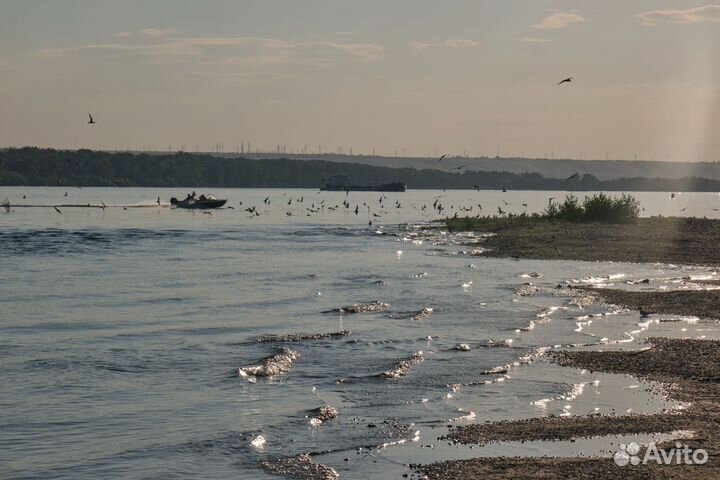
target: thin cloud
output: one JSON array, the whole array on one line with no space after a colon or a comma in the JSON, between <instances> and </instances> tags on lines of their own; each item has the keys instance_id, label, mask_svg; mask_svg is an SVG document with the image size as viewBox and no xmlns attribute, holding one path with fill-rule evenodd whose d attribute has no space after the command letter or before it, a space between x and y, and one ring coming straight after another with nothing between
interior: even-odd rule
<instances>
[{"instance_id":1,"label":"thin cloud","mask_svg":"<svg viewBox=\"0 0 720 480\"><path fill-rule=\"evenodd\" d=\"M675 10L671 9L661 10L655 10L642 13L635 15L642 20L642 25L647 26L655 26L660 23L669 23L686 24L710 22L711 23L720 23L720 5L714 5L708 5L682 10Z\"/></svg>"},{"instance_id":2,"label":"thin cloud","mask_svg":"<svg viewBox=\"0 0 720 480\"><path fill-rule=\"evenodd\" d=\"M128 32L117 32L113 34L113 36L120 37L134 37L138 36L159 37L171 35L177 32L179 30L172 28L167 28L163 29L155 28L147 28L136 31Z\"/></svg>"},{"instance_id":3,"label":"thin cloud","mask_svg":"<svg viewBox=\"0 0 720 480\"><path fill-rule=\"evenodd\" d=\"M409 43L410 47L415 49L422 50L441 46L443 44L435 43L431 43L416 41L414 41Z\"/></svg>"},{"instance_id":4,"label":"thin cloud","mask_svg":"<svg viewBox=\"0 0 720 480\"><path fill-rule=\"evenodd\" d=\"M478 46L478 43L476 41L464 39L451 39L444 42L445 45L452 48L465 48Z\"/></svg>"},{"instance_id":5,"label":"thin cloud","mask_svg":"<svg viewBox=\"0 0 720 480\"><path fill-rule=\"evenodd\" d=\"M343 52L352 56L356 60L366 62L373 61L381 58L385 50L385 48L379 45L359 43L341 43L335 42L323 41L321 42L300 43L293 46L296 47L325 47Z\"/></svg>"},{"instance_id":6,"label":"thin cloud","mask_svg":"<svg viewBox=\"0 0 720 480\"><path fill-rule=\"evenodd\" d=\"M412 48L420 50L424 50L432 48L444 47L455 48L465 48L474 47L479 45L477 41L465 39L450 39L444 41L440 43L432 43L417 41L410 42L409 45Z\"/></svg>"},{"instance_id":7,"label":"thin cloud","mask_svg":"<svg viewBox=\"0 0 720 480\"><path fill-rule=\"evenodd\" d=\"M272 54L254 54L241 56L227 57L214 61L206 62L210 64L235 67L240 67L248 69L260 69L279 66L302 67L312 67L320 69L326 69L331 67L335 64L330 58L315 56L298 56L295 52L289 51L280 51Z\"/></svg>"},{"instance_id":8,"label":"thin cloud","mask_svg":"<svg viewBox=\"0 0 720 480\"><path fill-rule=\"evenodd\" d=\"M263 83L267 81L294 78L293 74L285 72L220 72L198 71L190 71L181 73L176 76L179 80L193 81L198 81L203 83L207 80L218 81L228 83L233 83L254 84Z\"/></svg>"},{"instance_id":9,"label":"thin cloud","mask_svg":"<svg viewBox=\"0 0 720 480\"><path fill-rule=\"evenodd\" d=\"M546 38L530 37L522 37L517 39L519 41L527 43L546 43L551 42L551 40Z\"/></svg>"},{"instance_id":10,"label":"thin cloud","mask_svg":"<svg viewBox=\"0 0 720 480\"><path fill-rule=\"evenodd\" d=\"M238 52L232 50L244 50L247 56L267 56L279 58L273 51L298 51L310 57L321 51L337 56L338 52L358 62L370 62L382 57L385 50L383 46L366 43L346 43L331 41L289 42L281 39L256 37L187 37L185 38L164 38L160 41L147 43L115 43L86 45L38 50L37 55L44 58L51 58L83 55L98 58L114 58L124 55L151 57L195 57L211 60L238 57Z\"/></svg>"},{"instance_id":11,"label":"thin cloud","mask_svg":"<svg viewBox=\"0 0 720 480\"><path fill-rule=\"evenodd\" d=\"M565 28L573 24L582 23L586 21L585 17L573 12L552 11L552 13L544 18L539 22L533 25L532 28L543 30L560 29Z\"/></svg>"}]
</instances>

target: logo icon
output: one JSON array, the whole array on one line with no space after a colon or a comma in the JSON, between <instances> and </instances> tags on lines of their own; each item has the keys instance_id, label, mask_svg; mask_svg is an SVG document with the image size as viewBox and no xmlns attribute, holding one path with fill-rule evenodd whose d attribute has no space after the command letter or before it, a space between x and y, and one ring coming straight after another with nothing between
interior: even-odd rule
<instances>
[{"instance_id":1,"label":"logo icon","mask_svg":"<svg viewBox=\"0 0 720 480\"><path fill-rule=\"evenodd\" d=\"M632 442L627 445L623 444L619 444L619 449L614 455L614 460L617 465L622 467L628 465L628 464L637 465L641 463L641 458L637 455L640 450L640 446L636 442Z\"/></svg>"},{"instance_id":2,"label":"logo icon","mask_svg":"<svg viewBox=\"0 0 720 480\"><path fill-rule=\"evenodd\" d=\"M704 465L708 460L708 454L706 450L702 449L691 449L685 444L678 442L675 444L675 448L669 448L658 449L654 442L650 442L641 459L640 454L640 445L634 441L628 444L620 444L618 451L613 455L613 459L617 466L623 467L630 465L635 466L641 464L645 465L654 462L659 465L683 464L688 465Z\"/></svg>"}]
</instances>

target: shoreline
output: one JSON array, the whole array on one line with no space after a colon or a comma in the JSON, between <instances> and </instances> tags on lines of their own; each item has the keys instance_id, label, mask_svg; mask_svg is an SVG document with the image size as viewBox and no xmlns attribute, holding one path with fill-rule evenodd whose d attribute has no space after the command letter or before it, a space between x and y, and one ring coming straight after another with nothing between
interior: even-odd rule
<instances>
[{"instance_id":1,"label":"shoreline","mask_svg":"<svg viewBox=\"0 0 720 480\"><path fill-rule=\"evenodd\" d=\"M603 261L638 263L662 263L710 266L720 266L720 250L709 247L720 237L720 220L679 217L644 217L631 224L577 223L562 221L550 221L540 218L486 218L461 218L444 220L447 227L451 232L468 231L492 234L465 245L483 248L483 255L491 257L556 260Z\"/></svg>"},{"instance_id":2,"label":"shoreline","mask_svg":"<svg viewBox=\"0 0 720 480\"><path fill-rule=\"evenodd\" d=\"M680 432L693 432L693 437L681 439L690 449L705 449L709 459L705 465L660 465L652 463L620 467L609 457L482 457L466 460L454 460L416 466L417 470L431 480L490 478L504 479L519 478L589 478L594 479L617 478L720 478L720 340L649 337L640 350L596 351L562 349L548 352L545 360L566 367L606 373L623 374L659 383L668 398L689 404L686 408L653 414L591 415L565 417L549 416L454 427L443 440L466 445L480 445L503 441L570 440L602 436ZM720 265L720 256L707 241L720 230L720 222L702 219L641 218L633 225L580 224L541 222L513 225L485 220L482 231L496 234L472 244L491 248L483 254L492 257L605 261L678 263L715 266ZM587 286L570 286L590 293L603 303L614 304L633 310L643 310L644 315L663 314L694 316L705 322L717 322L720 317L720 290L631 291ZM657 443L660 452L675 448L675 440ZM692 282L712 288L719 284L716 280L697 280ZM642 447L639 454L641 459L647 447ZM651 238L641 242L643 235Z\"/></svg>"}]
</instances>

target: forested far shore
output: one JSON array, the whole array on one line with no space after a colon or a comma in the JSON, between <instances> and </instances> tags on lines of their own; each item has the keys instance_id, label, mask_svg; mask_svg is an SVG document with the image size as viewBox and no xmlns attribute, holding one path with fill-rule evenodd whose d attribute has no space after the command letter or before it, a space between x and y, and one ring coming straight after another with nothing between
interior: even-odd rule
<instances>
[{"instance_id":1,"label":"forested far shore","mask_svg":"<svg viewBox=\"0 0 720 480\"><path fill-rule=\"evenodd\" d=\"M471 164L455 173L432 169L394 168L352 163L314 160L223 158L210 155L181 152L173 154L139 154L127 152L114 153L88 150L71 151L28 147L0 151L0 186L85 186L273 188L319 188L324 180L336 175L347 175L356 184L371 185L402 181L411 189L473 189L608 191L720 191L720 180L695 177L672 179L637 177L601 180L592 175L581 172L574 178L548 178L538 173L512 173L504 171L474 171Z\"/></svg>"}]
</instances>

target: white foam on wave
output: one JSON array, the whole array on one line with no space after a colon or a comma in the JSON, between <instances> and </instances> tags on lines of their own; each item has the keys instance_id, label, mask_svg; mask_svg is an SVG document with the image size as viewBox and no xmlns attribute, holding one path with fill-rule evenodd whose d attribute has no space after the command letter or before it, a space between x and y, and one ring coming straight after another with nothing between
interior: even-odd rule
<instances>
[{"instance_id":1,"label":"white foam on wave","mask_svg":"<svg viewBox=\"0 0 720 480\"><path fill-rule=\"evenodd\" d=\"M258 435L252 439L250 443L251 446L257 450L262 450L264 449L267 442L266 441L265 437L262 435Z\"/></svg>"},{"instance_id":2,"label":"white foam on wave","mask_svg":"<svg viewBox=\"0 0 720 480\"><path fill-rule=\"evenodd\" d=\"M459 422L475 420L476 416L475 412L471 411L470 411L463 415L459 416L448 419L447 421L452 422ZM459 412L461 412L465 413L463 409L458 409Z\"/></svg>"}]
</instances>

